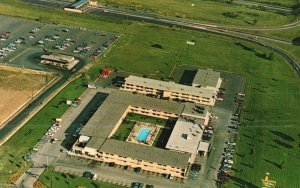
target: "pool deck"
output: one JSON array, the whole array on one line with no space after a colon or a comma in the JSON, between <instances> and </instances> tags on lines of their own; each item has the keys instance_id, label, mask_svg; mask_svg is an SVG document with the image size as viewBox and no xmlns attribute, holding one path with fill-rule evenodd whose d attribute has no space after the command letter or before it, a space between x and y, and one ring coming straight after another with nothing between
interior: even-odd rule
<instances>
[{"instance_id":1,"label":"pool deck","mask_svg":"<svg viewBox=\"0 0 300 188\"><path fill-rule=\"evenodd\" d=\"M153 143L161 127L153 124L142 122L137 122L126 140L126 142L130 142L138 144L140 144L148 146L152 146ZM150 131L149 136L148 134L146 142L140 141L136 139L136 138L140 132L140 128L141 130L142 128L149 129Z\"/></svg>"}]
</instances>

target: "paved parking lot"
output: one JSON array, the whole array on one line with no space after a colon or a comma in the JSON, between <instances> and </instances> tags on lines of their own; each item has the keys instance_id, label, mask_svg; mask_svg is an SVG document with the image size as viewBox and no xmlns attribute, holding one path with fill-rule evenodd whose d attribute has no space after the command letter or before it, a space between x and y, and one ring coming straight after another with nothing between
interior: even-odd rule
<instances>
[{"instance_id":1,"label":"paved parking lot","mask_svg":"<svg viewBox=\"0 0 300 188\"><path fill-rule=\"evenodd\" d=\"M231 123L232 114L237 110L238 104L234 102L234 97L237 92L243 92L245 85L245 79L236 74L226 73L221 72L221 76L223 79L222 86L225 90L225 95L223 101L217 101L216 105L212 109L212 114L218 117L217 119L213 119L210 124L214 127L214 132L212 137L210 141L212 145L211 151L208 157L204 157L196 156L196 162L202 165L201 172L200 170L199 177L195 180L187 180L187 182L194 187L209 188L216 187L217 177L221 165L222 155L226 146L226 141L228 141L231 136L228 131L230 130L228 127Z\"/></svg>"},{"instance_id":2,"label":"paved parking lot","mask_svg":"<svg viewBox=\"0 0 300 188\"><path fill-rule=\"evenodd\" d=\"M86 30L85 28L68 27L60 25L44 24L36 21L4 16L0 16L0 64L38 70L58 73L62 78L57 81L52 86L33 101L31 101L31 105L27 105L23 111L19 114L5 126L1 129L0 134L1 138L5 138L17 126L39 105L55 90L57 89L70 79L75 72L80 70L84 66L89 63L98 55L101 55L105 50L116 38L116 34L103 31ZM40 64L40 56L48 53L52 53L56 54L60 53L74 56L80 60L80 64L79 62L72 71L62 70L46 66ZM55 46L60 46L58 50Z\"/></svg>"},{"instance_id":3,"label":"paved parking lot","mask_svg":"<svg viewBox=\"0 0 300 188\"><path fill-rule=\"evenodd\" d=\"M104 163L98 164L93 163L87 160L74 157L66 156L68 157L61 157L60 160L56 161L56 166L55 170L65 173L69 173L75 175L82 176L84 171L89 171L93 173L97 173L98 177L98 180L102 181L111 182L111 183L125 185L130 186L132 182L142 182L145 184L152 184L156 186L154 187L161 188L187 187L193 187L185 183L178 181L170 180L165 178L160 175L148 173L149 172L143 172L137 173L132 169L125 170L124 168L120 166L110 167Z\"/></svg>"},{"instance_id":4,"label":"paved parking lot","mask_svg":"<svg viewBox=\"0 0 300 188\"><path fill-rule=\"evenodd\" d=\"M84 28L69 27L60 25L45 24L38 22L16 18L0 16L0 34L4 36L0 41L0 63L6 64L8 65L40 70L61 72L63 71L47 67L39 64L39 59L41 55L50 53L59 54L59 53L74 56L79 59L81 63L78 67L78 69L103 53L109 45L118 38L117 34L103 31L99 31L87 30Z\"/></svg>"}]
</instances>

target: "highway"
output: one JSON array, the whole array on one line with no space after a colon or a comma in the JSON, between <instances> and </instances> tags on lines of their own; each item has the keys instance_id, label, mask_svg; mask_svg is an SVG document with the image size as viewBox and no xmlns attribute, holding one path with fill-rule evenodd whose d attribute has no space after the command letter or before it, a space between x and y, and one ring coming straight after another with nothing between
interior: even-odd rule
<instances>
[{"instance_id":1,"label":"highway","mask_svg":"<svg viewBox=\"0 0 300 188\"><path fill-rule=\"evenodd\" d=\"M283 12L288 13L292 13L292 8L290 8L279 6L272 5L261 3L249 1L243 0L233 0L233 3L247 6L252 7L259 7L257 8L261 7L264 8L268 10Z\"/></svg>"},{"instance_id":2,"label":"highway","mask_svg":"<svg viewBox=\"0 0 300 188\"><path fill-rule=\"evenodd\" d=\"M133 13L128 11L118 10L110 8L109 9L105 7L97 7L89 6L86 10L87 13L110 16L126 19L131 19L137 21L146 21L151 23L168 25L172 26L172 25L186 28L191 29L199 30L212 31L217 31L229 33L236 35L236 34L241 35L245 37L256 39L260 39L292 45L291 41L287 41L263 36L256 35L239 30L235 30L228 28L222 27L216 26L218 25L206 24L202 24L196 23L192 21L187 21L185 20L181 21L176 19L172 19L163 17L155 17L137 14L138 13Z\"/></svg>"},{"instance_id":3,"label":"highway","mask_svg":"<svg viewBox=\"0 0 300 188\"><path fill-rule=\"evenodd\" d=\"M289 24L277 26L267 27L240 26L226 25L222 25L214 23L206 23L195 20L184 19L167 16L162 16L150 13L146 13L128 10L124 9L109 7L98 6L98 7L93 6L89 6L87 10L89 12L102 11L108 15L111 15L108 13L113 13L126 16L137 17L147 19L157 20L158 19L168 21L191 24L199 26L217 28L229 30L258 31L265 31L284 30L294 28L300 26L300 20L297 19L295 22ZM29 4L30 4L48 8L62 8L71 5L70 0L21 0ZM265 4L259 3L265 6L271 7L275 7L283 9L288 9L290 8L276 6ZM251 1L235 0L234 2L238 1L239 2L249 2Z\"/></svg>"}]
</instances>

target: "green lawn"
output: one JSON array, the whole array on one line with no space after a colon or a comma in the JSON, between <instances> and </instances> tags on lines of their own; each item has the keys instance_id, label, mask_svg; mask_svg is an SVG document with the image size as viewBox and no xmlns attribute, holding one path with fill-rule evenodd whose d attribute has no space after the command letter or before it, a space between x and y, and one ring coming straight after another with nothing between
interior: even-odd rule
<instances>
[{"instance_id":1,"label":"green lawn","mask_svg":"<svg viewBox=\"0 0 300 188\"><path fill-rule=\"evenodd\" d=\"M41 175L39 180L45 185L50 188L67 188L79 186L84 186L87 188L122 188L125 186L116 185L104 182L94 181L91 180L86 178L71 176L73 175L64 174L52 171L46 171Z\"/></svg>"},{"instance_id":2,"label":"green lawn","mask_svg":"<svg viewBox=\"0 0 300 188\"><path fill-rule=\"evenodd\" d=\"M268 43L270 45L275 46L280 49L287 52L290 55L299 63L300 61L300 46L291 45L287 44L285 44L274 42L265 42Z\"/></svg>"},{"instance_id":3,"label":"green lawn","mask_svg":"<svg viewBox=\"0 0 300 188\"><path fill-rule=\"evenodd\" d=\"M165 126L167 122L167 120L159 118L152 117L138 114L133 113L129 113L126 117L126 120L133 121L143 122L152 124L157 125Z\"/></svg>"},{"instance_id":4,"label":"green lawn","mask_svg":"<svg viewBox=\"0 0 300 188\"><path fill-rule=\"evenodd\" d=\"M47 21L54 22L58 17L61 24L66 24L102 30L119 31L125 34L124 38L103 58L96 65L92 72L95 76L98 68L109 66L115 67L122 71L137 73L160 79L167 78L175 65L185 64L211 68L238 73L247 78L246 93L247 93L242 115L242 126L240 130L234 168L238 170L233 175L233 179L225 187L240 187L244 184L254 187L260 187L262 178L266 172L271 172L271 178L277 181L279 187L300 187L300 176L299 172L300 166L299 138L300 115L300 83L298 78L286 61L275 55L274 60L269 60L263 57L263 54L270 54L271 51L250 43L206 33L176 29L142 23L132 22L130 26L125 23L109 23L98 17L86 15L77 15L32 7L27 8L23 5L17 5L15 9L6 0L0 5L1 13L20 16L33 19L47 15ZM14 166L19 164L21 157L37 140L48 127L52 117L60 115L67 108L63 105L56 107L62 99L62 94L78 96L82 90L79 79L60 94L45 108L0 149L0 169L1 177L0 182L6 182L10 175L9 169L13 173L25 168ZM192 46L187 54L186 40L191 40L194 35L196 46ZM23 139L26 132L33 128L35 134ZM156 47L160 43L162 49ZM13 157L9 156L10 152Z\"/></svg>"},{"instance_id":5,"label":"green lawn","mask_svg":"<svg viewBox=\"0 0 300 188\"><path fill-rule=\"evenodd\" d=\"M135 124L134 122L126 121L127 120L123 121L121 125L120 125L118 129L112 137L112 139L120 140L122 141L126 141L126 139L127 139Z\"/></svg>"},{"instance_id":6,"label":"green lawn","mask_svg":"<svg viewBox=\"0 0 300 188\"><path fill-rule=\"evenodd\" d=\"M149 12L166 16L176 17L183 18L192 19L201 21L222 24L234 25L249 26L260 26L283 25L290 22L294 20L294 16L285 16L268 11L264 11L253 9L238 5L212 1L208 1L190 0L186 1L178 0L99 0L103 4L107 4L111 5L115 7L122 7L127 9L140 11L143 12ZM228 12L235 16L229 16L225 14ZM255 19L257 20L257 24L252 24Z\"/></svg>"}]
</instances>

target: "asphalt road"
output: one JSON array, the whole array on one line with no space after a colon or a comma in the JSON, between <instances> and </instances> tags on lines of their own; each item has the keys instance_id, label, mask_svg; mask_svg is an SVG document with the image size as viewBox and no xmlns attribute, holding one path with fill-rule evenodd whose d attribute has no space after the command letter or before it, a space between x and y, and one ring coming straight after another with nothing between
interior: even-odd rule
<instances>
[{"instance_id":1,"label":"asphalt road","mask_svg":"<svg viewBox=\"0 0 300 188\"><path fill-rule=\"evenodd\" d=\"M231 33L235 35L236 34L246 37L256 39L262 39L274 42L277 42L292 45L291 41L280 40L274 38L251 34L246 32L242 30L235 30L235 28L231 28L219 27L214 25L204 24L193 23L192 21L178 21L176 20L157 17L157 18L149 16L134 14L131 12L112 9L107 10L106 8L100 8L88 7L87 12L92 14L109 16L122 19L129 19L135 21L145 21L149 23L159 24L164 25L172 26L174 25L190 29L206 31L217 31Z\"/></svg>"},{"instance_id":2,"label":"asphalt road","mask_svg":"<svg viewBox=\"0 0 300 188\"><path fill-rule=\"evenodd\" d=\"M210 24L206 23L202 23L198 21L194 20L182 19L171 17L162 16L149 13L145 13L133 11L122 9L118 9L111 7L99 7L89 6L86 12L102 12L107 13L104 15L115 16L111 13L122 15L125 17L123 19L130 17L130 19L138 19L136 18L144 19L148 22L150 21L160 24L171 24L175 25L182 24L193 25L198 27L217 28L225 30L231 29L240 30L258 30L262 31L275 30L282 30L294 28L299 26L300 20L292 23L280 26L268 27L234 26L230 25L220 25L213 23ZM23 2L39 6L50 8L63 8L71 5L70 1L66 0L58 1L60 0L23 0ZM260 4L266 7L275 7L279 9L290 10L285 7L276 6L265 4ZM239 0L235 0L236 2L243 3L254 3L254 2Z\"/></svg>"},{"instance_id":3,"label":"asphalt road","mask_svg":"<svg viewBox=\"0 0 300 188\"><path fill-rule=\"evenodd\" d=\"M39 6L53 8L63 8L71 4L69 3L71 2L66 1L54 0L22 0L23 2L36 5Z\"/></svg>"},{"instance_id":4,"label":"asphalt road","mask_svg":"<svg viewBox=\"0 0 300 188\"><path fill-rule=\"evenodd\" d=\"M242 0L233 0L233 3L247 6L258 7L262 7L269 10L277 11L281 12L292 13L292 9L291 8L287 8L287 7L271 5L262 3L255 2Z\"/></svg>"}]
</instances>

